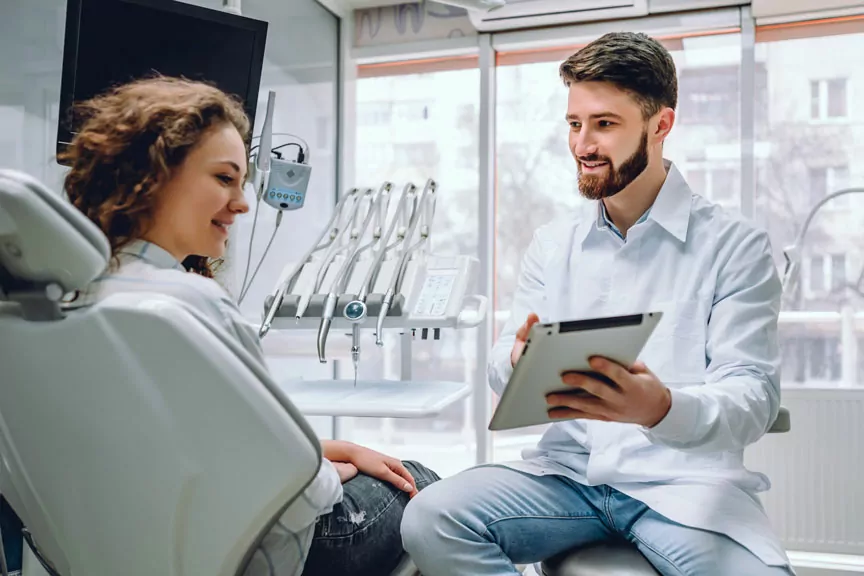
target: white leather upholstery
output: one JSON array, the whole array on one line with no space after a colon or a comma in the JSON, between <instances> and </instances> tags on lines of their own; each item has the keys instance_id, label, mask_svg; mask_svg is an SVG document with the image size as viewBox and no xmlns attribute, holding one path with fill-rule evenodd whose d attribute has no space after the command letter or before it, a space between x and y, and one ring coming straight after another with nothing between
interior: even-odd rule
<instances>
[{"instance_id":1,"label":"white leather upholstery","mask_svg":"<svg viewBox=\"0 0 864 576\"><path fill-rule=\"evenodd\" d=\"M32 320L17 305L0 302L0 466L0 489L24 521L42 554L65 576L94 574L232 576L238 573L257 541L314 477L320 464L320 445L312 430L259 364L192 309L166 295L129 293L112 296L95 306L61 317ZM7 250L1 258L3 291L27 289L27 283L59 282L65 290L83 286L105 267L107 242L89 222L70 215L69 205L47 200L24 179L5 171L0 178L0 242L11 239L19 244L20 258Z\"/></svg>"},{"instance_id":2,"label":"white leather upholstery","mask_svg":"<svg viewBox=\"0 0 864 576\"><path fill-rule=\"evenodd\" d=\"M626 541L597 544L580 549L556 559L545 562L542 566L543 576L656 576L658 573L642 554L633 546Z\"/></svg>"},{"instance_id":3,"label":"white leather upholstery","mask_svg":"<svg viewBox=\"0 0 864 576\"><path fill-rule=\"evenodd\" d=\"M10 275L24 282L57 283L66 291L82 288L103 271L110 256L109 243L100 230L76 209L27 174L11 170L0 170L0 266L5 267Z\"/></svg>"}]
</instances>

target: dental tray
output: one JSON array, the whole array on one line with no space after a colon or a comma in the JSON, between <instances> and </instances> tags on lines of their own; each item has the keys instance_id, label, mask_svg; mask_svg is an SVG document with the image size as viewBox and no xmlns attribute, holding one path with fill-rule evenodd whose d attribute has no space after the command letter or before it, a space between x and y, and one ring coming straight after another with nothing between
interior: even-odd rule
<instances>
[{"instance_id":1,"label":"dental tray","mask_svg":"<svg viewBox=\"0 0 864 576\"><path fill-rule=\"evenodd\" d=\"M470 384L446 381L359 380L355 388L354 379L338 380L292 380L280 382L280 386L292 402L304 415L317 416L389 417L396 418L422 418L437 416L448 406L466 397L470 391Z\"/></svg>"}]
</instances>

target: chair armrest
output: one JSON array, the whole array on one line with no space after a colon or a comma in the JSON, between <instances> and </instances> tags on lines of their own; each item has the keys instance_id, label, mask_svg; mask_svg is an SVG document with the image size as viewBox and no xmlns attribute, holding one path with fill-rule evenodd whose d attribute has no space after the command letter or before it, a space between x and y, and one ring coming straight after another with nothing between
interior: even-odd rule
<instances>
[{"instance_id":1,"label":"chair armrest","mask_svg":"<svg viewBox=\"0 0 864 576\"><path fill-rule=\"evenodd\" d=\"M786 408L781 406L779 410L778 415L774 422L768 431L770 433L783 433L791 431L791 418L789 410Z\"/></svg>"}]
</instances>

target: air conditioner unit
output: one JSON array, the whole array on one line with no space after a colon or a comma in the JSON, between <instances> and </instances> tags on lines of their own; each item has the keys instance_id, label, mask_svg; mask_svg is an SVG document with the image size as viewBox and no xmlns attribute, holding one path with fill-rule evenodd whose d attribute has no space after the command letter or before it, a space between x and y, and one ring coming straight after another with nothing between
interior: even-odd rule
<instances>
[{"instance_id":1,"label":"air conditioner unit","mask_svg":"<svg viewBox=\"0 0 864 576\"><path fill-rule=\"evenodd\" d=\"M839 15L860 14L864 11L864 1L860 0L752 0L751 10L758 23L762 21L791 21Z\"/></svg>"},{"instance_id":2,"label":"air conditioner unit","mask_svg":"<svg viewBox=\"0 0 864 576\"><path fill-rule=\"evenodd\" d=\"M369 9L374 8L378 8L403 4L404 4L413 0L339 0L339 3L353 10Z\"/></svg>"},{"instance_id":3,"label":"air conditioner unit","mask_svg":"<svg viewBox=\"0 0 864 576\"><path fill-rule=\"evenodd\" d=\"M479 31L484 32L563 25L584 22L638 17L648 15L648 0L508 0L505 6L487 12L469 11L469 16L473 24Z\"/></svg>"}]
</instances>

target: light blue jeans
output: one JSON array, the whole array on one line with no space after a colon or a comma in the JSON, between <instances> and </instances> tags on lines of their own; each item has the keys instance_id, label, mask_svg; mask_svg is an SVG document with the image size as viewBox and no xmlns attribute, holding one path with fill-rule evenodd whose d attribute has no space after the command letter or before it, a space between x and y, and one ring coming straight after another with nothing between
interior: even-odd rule
<instances>
[{"instance_id":1,"label":"light blue jeans","mask_svg":"<svg viewBox=\"0 0 864 576\"><path fill-rule=\"evenodd\" d=\"M787 576L792 573L788 568L768 566L745 548L726 536L677 524L653 511L644 504L606 486L587 487L560 476L535 476L498 466L485 466L466 471L431 485L410 501L403 516L402 527L403 546L424 576L501 576L518 574L513 564L533 564L577 546L621 537L633 543L663 576Z\"/></svg>"}]
</instances>

